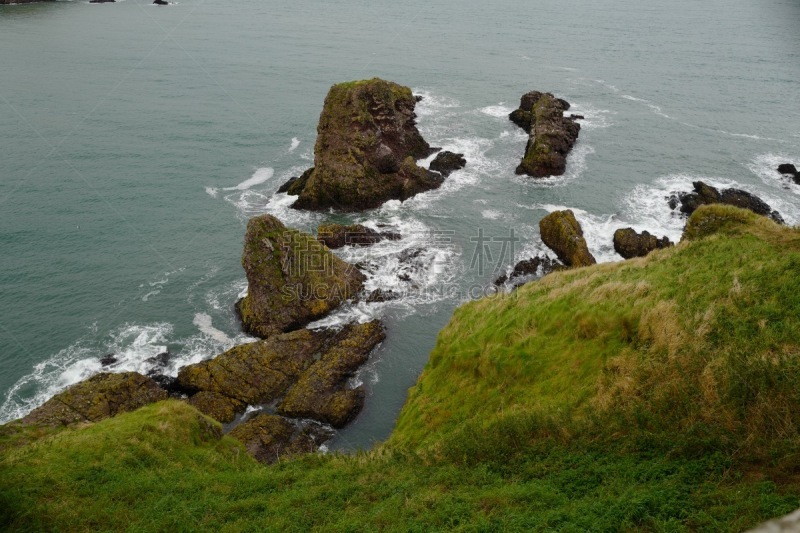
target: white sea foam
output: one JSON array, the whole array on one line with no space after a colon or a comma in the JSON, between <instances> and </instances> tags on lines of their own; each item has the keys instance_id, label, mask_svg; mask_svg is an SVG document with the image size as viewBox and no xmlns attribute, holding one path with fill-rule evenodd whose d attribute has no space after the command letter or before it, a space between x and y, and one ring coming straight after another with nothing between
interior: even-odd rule
<instances>
[{"instance_id":1,"label":"white sea foam","mask_svg":"<svg viewBox=\"0 0 800 533\"><path fill-rule=\"evenodd\" d=\"M210 196L215 199L218 195L218 189L213 187L205 187L205 192Z\"/></svg>"},{"instance_id":2,"label":"white sea foam","mask_svg":"<svg viewBox=\"0 0 800 533\"><path fill-rule=\"evenodd\" d=\"M640 98L625 94L622 94L621 98L632 101L642 104L650 109L654 113L664 118L672 119L672 117L667 114L663 112L662 107L646 99Z\"/></svg>"},{"instance_id":3,"label":"white sea foam","mask_svg":"<svg viewBox=\"0 0 800 533\"><path fill-rule=\"evenodd\" d=\"M229 187L222 189L226 191L239 190L247 190L256 185L262 184L273 177L274 173L274 169L267 167L257 169L251 177L234 187Z\"/></svg>"},{"instance_id":4,"label":"white sea foam","mask_svg":"<svg viewBox=\"0 0 800 533\"><path fill-rule=\"evenodd\" d=\"M586 102L571 102L570 109L564 112L565 117L574 114L581 115L585 118L578 120L583 130L590 130L607 128L613 125L611 116L617 113L611 110L597 108Z\"/></svg>"},{"instance_id":5,"label":"white sea foam","mask_svg":"<svg viewBox=\"0 0 800 533\"><path fill-rule=\"evenodd\" d=\"M508 119L509 114L515 109L505 106L502 102L496 105L487 106L480 109L479 111L484 114L497 118Z\"/></svg>"},{"instance_id":6,"label":"white sea foam","mask_svg":"<svg viewBox=\"0 0 800 533\"><path fill-rule=\"evenodd\" d=\"M214 327L212 323L212 317L205 313L197 313L194 317L193 324L203 333L223 344L232 344L233 340L226 334L222 331Z\"/></svg>"},{"instance_id":7,"label":"white sea foam","mask_svg":"<svg viewBox=\"0 0 800 533\"><path fill-rule=\"evenodd\" d=\"M777 171L777 167L781 164L786 163L794 164L796 167L800 167L800 154L791 155L784 153L767 153L756 156L752 161L747 164L747 168L755 174L767 185L773 189L780 189L791 192L796 195L800 195L800 186L793 181L791 177L782 174Z\"/></svg>"},{"instance_id":8,"label":"white sea foam","mask_svg":"<svg viewBox=\"0 0 800 533\"><path fill-rule=\"evenodd\" d=\"M489 209L481 211L481 214L483 218L491 220L498 220L505 217L502 212L496 210Z\"/></svg>"},{"instance_id":9,"label":"white sea foam","mask_svg":"<svg viewBox=\"0 0 800 533\"><path fill-rule=\"evenodd\" d=\"M579 139L568 156L567 161L566 172L560 176L552 176L533 179L526 176L514 176L514 181L523 186L528 187L563 187L582 176L587 167L587 160L588 156L595 153L594 147Z\"/></svg>"},{"instance_id":10,"label":"white sea foam","mask_svg":"<svg viewBox=\"0 0 800 533\"><path fill-rule=\"evenodd\" d=\"M291 141L291 146L290 144L289 152L292 152L298 148L300 144L300 140L296 137L293 137Z\"/></svg>"}]
</instances>

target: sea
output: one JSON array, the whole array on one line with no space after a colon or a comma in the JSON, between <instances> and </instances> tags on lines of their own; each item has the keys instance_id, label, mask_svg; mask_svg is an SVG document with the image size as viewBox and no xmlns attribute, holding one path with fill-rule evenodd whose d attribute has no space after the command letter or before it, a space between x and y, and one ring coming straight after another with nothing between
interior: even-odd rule
<instances>
[{"instance_id":1,"label":"sea","mask_svg":"<svg viewBox=\"0 0 800 533\"><path fill-rule=\"evenodd\" d=\"M403 296L391 302L349 304L311 327L337 327L350 321L383 320L388 336L350 385L364 385L368 397L362 414L329 443L329 450L362 450L388 437L407 396L457 305L492 292L493 280L519 260L547 252L538 235L538 221L549 212L570 207L581 222L592 254L601 262L621 261L611 245L615 228L630 227L679 240L685 219L666 203L670 193L691 190L693 180L753 192L779 211L789 225L800 224L800 187L774 170L780 162L800 164L800 4L797 0L554 1L368 1L180 0L161 7L144 0L100 4L76 0L0 6L0 371L0 424L21 417L62 389L101 371L154 371L153 356L168 351L171 356L164 372L175 375L181 366L208 359L239 343L252 342L237 323L232 304L248 289L240 258L247 219L268 212L289 226L311 232L322 222L355 222L404 235L402 239L335 253L368 269L367 289L391 289ZM289 208L294 198L275 193L280 184L311 166L318 119L327 90L336 82L379 77L411 87L423 100L417 105L418 127L431 145L466 155L467 167L450 175L440 189L362 213L304 212ZM563 176L537 179L514 175L528 136L507 119L522 94L532 90L549 91L573 104L569 112L582 115L580 135ZM104 368L99 359L113 353L118 362Z\"/></svg>"}]
</instances>

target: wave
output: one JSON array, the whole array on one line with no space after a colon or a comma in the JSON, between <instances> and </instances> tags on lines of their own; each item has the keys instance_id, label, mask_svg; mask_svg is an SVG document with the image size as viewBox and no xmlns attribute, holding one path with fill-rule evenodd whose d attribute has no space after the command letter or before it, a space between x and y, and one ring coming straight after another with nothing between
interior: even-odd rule
<instances>
[{"instance_id":1,"label":"wave","mask_svg":"<svg viewBox=\"0 0 800 533\"><path fill-rule=\"evenodd\" d=\"M287 151L292 152L298 148L300 144L300 140L296 137L293 137L291 141L290 149Z\"/></svg>"},{"instance_id":2,"label":"wave","mask_svg":"<svg viewBox=\"0 0 800 533\"><path fill-rule=\"evenodd\" d=\"M252 187L263 183L271 179L274 174L274 169L269 167L257 169L250 178L233 187L222 188L226 191L239 190L246 190Z\"/></svg>"}]
</instances>

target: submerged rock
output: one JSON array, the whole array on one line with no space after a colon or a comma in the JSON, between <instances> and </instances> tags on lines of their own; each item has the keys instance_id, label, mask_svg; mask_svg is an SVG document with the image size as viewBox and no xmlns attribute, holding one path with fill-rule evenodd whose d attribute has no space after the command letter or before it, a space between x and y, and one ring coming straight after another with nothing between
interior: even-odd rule
<instances>
[{"instance_id":1,"label":"submerged rock","mask_svg":"<svg viewBox=\"0 0 800 533\"><path fill-rule=\"evenodd\" d=\"M504 274L497 278L494 283L497 287L506 284L516 287L535 277L542 277L552 272L567 268L559 262L545 255L519 261L510 274Z\"/></svg>"},{"instance_id":2,"label":"submerged rock","mask_svg":"<svg viewBox=\"0 0 800 533\"><path fill-rule=\"evenodd\" d=\"M597 262L589 251L587 244L584 238L582 229L571 210L564 210L551 213L542 219L539 224L542 241L555 252L558 257L567 267L579 267L592 265Z\"/></svg>"},{"instance_id":3,"label":"submerged rock","mask_svg":"<svg viewBox=\"0 0 800 533\"><path fill-rule=\"evenodd\" d=\"M307 178L293 207L301 209L320 210L334 208L349 211L374 208L391 199L405 200L421 192L439 187L444 180L441 176L417 165L416 160L428 156L432 150L417 129L414 110L416 101L408 87L375 78L375 79L338 84L331 88L325 100L318 127L318 135L315 147L315 166Z\"/></svg>"},{"instance_id":4,"label":"submerged rock","mask_svg":"<svg viewBox=\"0 0 800 533\"><path fill-rule=\"evenodd\" d=\"M245 331L258 337L267 337L274 334L299 328L316 319L323 317L343 302L356 296L361 290L365 276L354 267L338 258L311 235L287 228L276 218L270 215L263 215L250 220L247 227L242 262L248 281L248 295L236 304Z\"/></svg>"},{"instance_id":5,"label":"submerged rock","mask_svg":"<svg viewBox=\"0 0 800 533\"><path fill-rule=\"evenodd\" d=\"M579 136L580 126L576 121L577 116L564 117L564 112L571 106L564 100L556 98L551 94L534 91L524 95L521 100L520 107L509 115L510 120L530 134L524 157L516 170L516 174L525 174L534 177L561 175L566 171L566 158Z\"/></svg>"},{"instance_id":6,"label":"submerged rock","mask_svg":"<svg viewBox=\"0 0 800 533\"><path fill-rule=\"evenodd\" d=\"M629 259L635 257L644 257L652 251L656 249L662 249L675 245L665 236L659 239L645 230L639 235L633 228L625 228L616 230L613 237L614 250L625 259Z\"/></svg>"},{"instance_id":7,"label":"submerged rock","mask_svg":"<svg viewBox=\"0 0 800 533\"><path fill-rule=\"evenodd\" d=\"M363 385L353 389L347 388L347 382L368 358L369 354L375 346L384 340L385 334L379 321L373 321L368 323L352 326L348 335L338 342L301 376L297 383L288 392L283 400L278 406L278 413L292 417L309 418L326 423L338 428L342 427L355 417L363 406L365 396Z\"/></svg>"},{"instance_id":8,"label":"submerged rock","mask_svg":"<svg viewBox=\"0 0 800 533\"><path fill-rule=\"evenodd\" d=\"M667 201L672 209L680 207L680 212L690 215L701 205L724 204L750 210L757 214L768 217L781 224L785 222L779 213L771 208L768 204L758 197L748 192L737 189L725 189L721 191L701 181L693 182L694 191L689 193L681 192L672 194Z\"/></svg>"},{"instance_id":9,"label":"submerged rock","mask_svg":"<svg viewBox=\"0 0 800 533\"><path fill-rule=\"evenodd\" d=\"M444 151L439 153L429 166L429 169L433 171L439 172L442 176L447 177L454 171L464 168L467 162L463 154L450 152L451 151Z\"/></svg>"},{"instance_id":10,"label":"submerged rock","mask_svg":"<svg viewBox=\"0 0 800 533\"><path fill-rule=\"evenodd\" d=\"M360 224L353 224L345 226L338 224L323 224L318 227L317 234L317 239L331 249L337 249L347 245L353 245L364 246L371 245L383 240L383 236L379 232Z\"/></svg>"},{"instance_id":11,"label":"submerged rock","mask_svg":"<svg viewBox=\"0 0 800 533\"><path fill-rule=\"evenodd\" d=\"M64 425L79 422L95 422L121 413L135 410L147 404L166 399L168 394L153 380L135 372L117 373L100 373L72 386L56 395L22 419L22 423L53 425Z\"/></svg>"},{"instance_id":12,"label":"submerged rock","mask_svg":"<svg viewBox=\"0 0 800 533\"><path fill-rule=\"evenodd\" d=\"M268 414L260 414L234 428L228 435L243 443L249 454L261 462L271 464L283 459L305 453L312 453L318 449L320 445L333 436L333 432L324 426L310 421L292 421L280 416Z\"/></svg>"}]
</instances>

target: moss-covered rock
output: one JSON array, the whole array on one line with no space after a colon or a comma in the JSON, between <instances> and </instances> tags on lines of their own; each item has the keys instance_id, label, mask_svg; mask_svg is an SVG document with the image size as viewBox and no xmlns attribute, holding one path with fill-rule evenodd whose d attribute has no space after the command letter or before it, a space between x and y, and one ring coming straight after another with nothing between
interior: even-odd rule
<instances>
[{"instance_id":1,"label":"moss-covered rock","mask_svg":"<svg viewBox=\"0 0 800 533\"><path fill-rule=\"evenodd\" d=\"M758 223L759 216L749 210L720 204L699 206L689 218L683 232L682 240L692 241L701 239L722 232L734 230L738 227L751 227Z\"/></svg>"},{"instance_id":2,"label":"moss-covered rock","mask_svg":"<svg viewBox=\"0 0 800 533\"><path fill-rule=\"evenodd\" d=\"M135 372L118 373L101 373L74 385L56 395L22 419L25 424L64 425L79 422L94 422L111 417L123 412L132 411L150 403L166 399L168 394L153 380Z\"/></svg>"},{"instance_id":3,"label":"moss-covered rock","mask_svg":"<svg viewBox=\"0 0 800 533\"><path fill-rule=\"evenodd\" d=\"M613 238L614 250L625 259L629 259L635 257L643 257L655 249L661 249L673 246L673 243L665 236L660 239L646 231L639 234L632 228L623 228L615 231Z\"/></svg>"},{"instance_id":4,"label":"moss-covered rock","mask_svg":"<svg viewBox=\"0 0 800 533\"><path fill-rule=\"evenodd\" d=\"M414 109L417 102L408 87L375 78L371 80L351 82L334 85L327 95L318 125L318 135L315 147L315 166L304 184L294 183L288 192L302 188L293 208L319 210L333 208L349 211L374 208L391 199L404 200L420 192L441 186L443 178L439 175L417 166L415 160L429 156L430 147L420 134L416 126Z\"/></svg>"},{"instance_id":5,"label":"moss-covered rock","mask_svg":"<svg viewBox=\"0 0 800 533\"><path fill-rule=\"evenodd\" d=\"M189 399L189 403L203 413L223 423L230 423L236 418L237 414L245 410L248 404L233 398L217 392L207 391L202 391L195 394Z\"/></svg>"},{"instance_id":6,"label":"moss-covered rock","mask_svg":"<svg viewBox=\"0 0 800 533\"><path fill-rule=\"evenodd\" d=\"M669 198L669 204L672 209L679 208L682 213L690 215L702 205L723 204L749 210L759 215L766 216L783 225L784 221L780 214L760 198L746 191L731 188L720 190L701 181L693 182L693 192L680 192L672 194Z\"/></svg>"},{"instance_id":7,"label":"moss-covered rock","mask_svg":"<svg viewBox=\"0 0 800 533\"><path fill-rule=\"evenodd\" d=\"M571 210L564 210L551 213L542 219L539 224L542 241L555 252L559 259L566 265L570 267L579 267L592 265L597 262L589 251L587 244L583 236L582 228Z\"/></svg>"},{"instance_id":8,"label":"moss-covered rock","mask_svg":"<svg viewBox=\"0 0 800 533\"><path fill-rule=\"evenodd\" d=\"M249 454L255 457L258 461L270 464L296 455L315 452L323 442L332 436L332 432L317 424L292 421L280 416L265 414L260 414L237 426L228 435L243 443Z\"/></svg>"},{"instance_id":9,"label":"moss-covered rock","mask_svg":"<svg viewBox=\"0 0 800 533\"><path fill-rule=\"evenodd\" d=\"M270 215L263 215L249 220L246 234L242 262L248 281L248 295L236 304L245 331L259 337L266 337L282 332L300 328L306 324L327 314L343 302L356 296L361 289L365 278L356 268L338 258L311 235L287 228L276 218Z\"/></svg>"},{"instance_id":10,"label":"moss-covered rock","mask_svg":"<svg viewBox=\"0 0 800 533\"><path fill-rule=\"evenodd\" d=\"M364 398L364 391L362 386L353 389L347 388L347 382L355 372L368 358L370 352L386 337L380 322L373 321L368 323L348 326L337 337L330 350L305 372L279 405L278 412L288 416L313 419L330 424L335 427L342 427L356 416L363 406Z\"/></svg>"},{"instance_id":11,"label":"moss-covered rock","mask_svg":"<svg viewBox=\"0 0 800 533\"><path fill-rule=\"evenodd\" d=\"M550 94L535 91L522 96L520 108L512 113L508 118L531 134L529 139L524 157L516 170L516 174L525 174L535 177L562 175L566 169L566 158L578 137L581 126L571 117L564 117L564 112L570 107L567 102Z\"/></svg>"}]
</instances>

